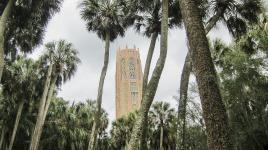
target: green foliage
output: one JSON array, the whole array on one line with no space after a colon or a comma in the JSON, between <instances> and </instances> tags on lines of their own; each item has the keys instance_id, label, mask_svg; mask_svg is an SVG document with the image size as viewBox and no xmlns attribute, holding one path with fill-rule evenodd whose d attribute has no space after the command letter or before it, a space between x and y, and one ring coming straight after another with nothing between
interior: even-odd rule
<instances>
[{"instance_id":1,"label":"green foliage","mask_svg":"<svg viewBox=\"0 0 268 150\"><path fill-rule=\"evenodd\" d=\"M0 107L0 116L2 124L1 128L5 128L6 129L4 145L9 144L10 137L13 129L17 111L19 103L23 102L25 107L22 112L23 114L20 120L21 122L19 126L19 138L26 139L24 140L19 140L19 143L22 144L29 138L30 131L32 123L31 121L32 117L31 113L36 99L40 97L41 92L40 86L42 86L42 78L40 78L39 63L27 58L22 57L18 57L14 62L8 62L5 67L3 76L2 81L2 90L3 98L0 102L2 107ZM24 133L23 137L22 135L20 133Z\"/></svg>"},{"instance_id":2,"label":"green foliage","mask_svg":"<svg viewBox=\"0 0 268 150\"><path fill-rule=\"evenodd\" d=\"M149 113L149 124L150 128L148 129L149 131L148 138L149 136L149 149L159 149L161 132L161 128L163 128L163 148L166 149L175 149L176 141L176 114L174 109L170 108L170 104L169 103L161 102L155 102L152 106L152 108Z\"/></svg>"},{"instance_id":3,"label":"green foliage","mask_svg":"<svg viewBox=\"0 0 268 150\"><path fill-rule=\"evenodd\" d=\"M118 119L112 123L112 128L110 132L111 137L110 142L110 148L115 150L122 149L126 146L130 139L131 133L134 126L134 124L137 118L137 112L133 112L135 113L131 113L126 116L122 116L124 117Z\"/></svg>"},{"instance_id":4,"label":"green foliage","mask_svg":"<svg viewBox=\"0 0 268 150\"><path fill-rule=\"evenodd\" d=\"M65 40L58 40L60 41L55 41L45 44L45 49L46 49L45 53L41 56L40 60L44 68L46 68L50 65L53 64L54 67L53 72L54 75L58 74L57 79L57 84L58 86L70 79L75 73L77 69L78 64L82 61L78 58L78 52L73 46L73 44Z\"/></svg>"},{"instance_id":5,"label":"green foliage","mask_svg":"<svg viewBox=\"0 0 268 150\"><path fill-rule=\"evenodd\" d=\"M148 135L146 140L148 149L159 149L160 144L161 122L163 127L163 146L165 150L169 149L174 150L176 147L176 135L177 121L176 116L177 112L174 111L174 108L171 108L169 103L163 102L155 102L152 106L149 115L149 121L147 131L147 135ZM195 107L188 107L187 112L187 122L189 123L186 130L187 141L186 145L187 149L202 150L206 150L206 136L205 132L204 125L199 122L202 117L200 112L201 110L200 105L192 101L190 105L195 105ZM112 123L112 127L110 135L111 135L110 140L110 149L118 150L119 149L124 149L128 142L129 142L133 127L137 116L137 112L135 112L123 117L118 119Z\"/></svg>"},{"instance_id":6,"label":"green foliage","mask_svg":"<svg viewBox=\"0 0 268 150\"><path fill-rule=\"evenodd\" d=\"M54 98L51 104L50 110L49 110L46 123L45 122L44 133L41 140L41 145L42 149L52 149L56 150L67 149L86 149L88 142L88 133L90 133L93 123L93 118L96 107L95 101L88 100L84 103L80 102L76 104L69 105L67 101L66 101L61 98ZM99 141L97 142L102 142L106 135L105 131L108 125L107 113L102 109L101 126L99 129Z\"/></svg>"},{"instance_id":7,"label":"green foliage","mask_svg":"<svg viewBox=\"0 0 268 150\"><path fill-rule=\"evenodd\" d=\"M253 24L258 23L259 19L259 15L263 12L263 7L262 0L212 0L214 1L209 1L209 10L211 11L211 15L217 14L218 12L220 16L219 20L223 21L226 24L229 31L235 38L237 38L247 33L247 27L249 24Z\"/></svg>"},{"instance_id":8,"label":"green foliage","mask_svg":"<svg viewBox=\"0 0 268 150\"><path fill-rule=\"evenodd\" d=\"M11 56L14 61L18 51L27 52L31 52L40 44L41 44L44 36L46 25L47 27L48 22L54 14L60 10L60 7L63 0L15 0L15 3L7 24L7 29L5 32L5 53L7 56ZM0 17L8 1L6 0L0 2Z\"/></svg>"},{"instance_id":9,"label":"green foliage","mask_svg":"<svg viewBox=\"0 0 268 150\"><path fill-rule=\"evenodd\" d=\"M109 33L110 37L110 41L116 40L115 39L119 36L124 36L125 30L126 27L129 26L127 19L126 17L125 19L125 14L124 7L120 4L122 4L122 0L112 0L114 1L106 0L83 0L81 4L80 5L81 9L81 13L82 19L86 21L88 31L96 32L99 38L103 40L107 39L106 38L106 34Z\"/></svg>"},{"instance_id":10,"label":"green foliage","mask_svg":"<svg viewBox=\"0 0 268 150\"><path fill-rule=\"evenodd\" d=\"M133 14L132 18L136 21L133 22L134 26L137 31L142 33L146 36L149 37L154 33L160 34L161 30L161 19L162 15L161 4L162 2L159 0L152 1L144 0L136 0L132 1L128 1L128 5L125 6L131 10L132 8L133 10ZM169 14L169 27L172 28L177 27L181 27L182 23L182 17L179 9L179 5L178 1L173 0L169 0L169 9L170 7Z\"/></svg>"},{"instance_id":11,"label":"green foliage","mask_svg":"<svg viewBox=\"0 0 268 150\"><path fill-rule=\"evenodd\" d=\"M222 90L222 92L228 112L233 135L237 149L245 150L249 149L254 150L254 149L259 150L266 149L268 144L267 126L268 122L267 117L268 97L267 93L268 83L268 77L266 73L267 69L267 51L266 47L268 46L267 40L268 34L262 30L261 26L253 26L247 35L243 36L239 41L228 47L218 40L214 44L213 49L215 49L214 54L214 58L219 74Z\"/></svg>"}]
</instances>

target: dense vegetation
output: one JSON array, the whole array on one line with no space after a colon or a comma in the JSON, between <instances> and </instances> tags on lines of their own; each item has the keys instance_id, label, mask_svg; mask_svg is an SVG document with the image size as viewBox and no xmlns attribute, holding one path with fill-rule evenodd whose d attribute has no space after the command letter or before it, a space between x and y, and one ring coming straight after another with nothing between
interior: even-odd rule
<instances>
[{"instance_id":1,"label":"dense vegetation","mask_svg":"<svg viewBox=\"0 0 268 150\"><path fill-rule=\"evenodd\" d=\"M268 38L268 26L266 13L262 0L205 0L199 1L187 0L81 0L78 8L89 32L95 32L100 39L104 41L104 62L100 78L96 100L87 100L71 103L56 95L62 85L74 76L79 63L78 52L69 41L62 40L49 42L44 44L44 53L35 60L29 58L27 54L35 50L42 42L47 23L54 14L60 10L62 0L2 0L0 4L0 77L1 81L0 102L0 149L7 150L38 150L78 150L82 149L95 150L135 150L139 149L170 150L264 150L268 149ZM125 31L132 26L151 40L144 71L142 98L141 108L135 112L111 122L106 111L102 107L102 96L109 59L110 44L119 36L124 36ZM179 91L171 103L154 100L160 78L165 64L168 47L167 39L169 28L181 28L183 23L187 34L189 52L186 57L181 77L181 83ZM223 22L233 37L233 41L229 44L223 43L221 39L209 40L206 35L219 21ZM160 54L154 68L150 69L156 43L157 37L160 37ZM191 74L196 77L196 82L188 82ZM177 103L177 108L171 107L173 103ZM154 71L149 79L150 70ZM112 127L108 127L110 121Z\"/></svg>"}]
</instances>

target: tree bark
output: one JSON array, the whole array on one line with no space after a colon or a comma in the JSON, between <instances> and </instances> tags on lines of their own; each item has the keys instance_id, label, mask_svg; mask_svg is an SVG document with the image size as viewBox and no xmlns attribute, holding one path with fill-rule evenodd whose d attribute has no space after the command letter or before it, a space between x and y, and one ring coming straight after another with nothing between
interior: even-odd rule
<instances>
[{"instance_id":1,"label":"tree bark","mask_svg":"<svg viewBox=\"0 0 268 150\"><path fill-rule=\"evenodd\" d=\"M157 38L158 36L158 32L157 34L156 32L152 34L151 40L149 48L147 55L145 66L143 78L143 82L142 86L143 84L142 91L142 97L144 97L144 94L147 86L149 74L150 70L151 62L153 55ZM146 140L147 134L148 118L148 117L145 119L144 126L143 130L141 134L140 147L142 150L146 150L147 148L147 144Z\"/></svg>"},{"instance_id":2,"label":"tree bark","mask_svg":"<svg viewBox=\"0 0 268 150\"><path fill-rule=\"evenodd\" d=\"M39 144L43 129L44 124L47 114L52 98L54 92L55 86L57 79L58 75L55 75L52 80L48 93L44 108L44 111L41 123L39 124L41 124L39 129L38 134L36 138L38 139L36 139L37 141L36 146L38 149Z\"/></svg>"},{"instance_id":3,"label":"tree bark","mask_svg":"<svg viewBox=\"0 0 268 150\"><path fill-rule=\"evenodd\" d=\"M53 68L53 64L50 64L48 71L47 76L44 87L44 90L41 98L40 101L38 112L38 114L36 124L31 138L30 149L31 150L37 150L38 136L39 133L38 132L40 131L41 123L43 116L45 106L48 93L49 87L50 85L52 72Z\"/></svg>"},{"instance_id":4,"label":"tree bark","mask_svg":"<svg viewBox=\"0 0 268 150\"><path fill-rule=\"evenodd\" d=\"M192 66L191 62L190 55L188 52L187 54L183 68L181 77L180 88L180 96L178 110L178 129L181 129L177 131L178 133L178 139L179 141L177 145L177 148L181 150L185 150L185 128L186 124L185 120L186 116L186 110L188 94L188 89L190 74L192 70Z\"/></svg>"},{"instance_id":5,"label":"tree bark","mask_svg":"<svg viewBox=\"0 0 268 150\"><path fill-rule=\"evenodd\" d=\"M163 147L163 124L161 124L160 131L160 150L164 150Z\"/></svg>"},{"instance_id":6,"label":"tree bark","mask_svg":"<svg viewBox=\"0 0 268 150\"><path fill-rule=\"evenodd\" d=\"M128 146L127 147L128 150L137 150L139 146L139 142L141 134L142 130L143 132L144 125L143 125L146 120L147 115L148 117L148 112L151 105L153 101L158 85L164 66L166 58L167 53L167 49L168 21L168 0L163 0L162 3L162 11L161 32L160 53L160 55L156 65L149 83L148 83L142 102L141 107L139 111L138 117L133 129L130 141Z\"/></svg>"},{"instance_id":7,"label":"tree bark","mask_svg":"<svg viewBox=\"0 0 268 150\"><path fill-rule=\"evenodd\" d=\"M2 14L0 21L0 81L1 81L4 65L5 61L4 63L4 52L5 34L6 26L8 19L9 18L14 5L15 0L9 0Z\"/></svg>"},{"instance_id":8,"label":"tree bark","mask_svg":"<svg viewBox=\"0 0 268 150\"><path fill-rule=\"evenodd\" d=\"M149 74L150 70L151 62L153 55L155 47L156 42L158 35L158 33L156 32L152 34L151 40L149 48L147 55L145 66L144 70L143 81L142 93L142 97L144 96L146 88L148 81Z\"/></svg>"},{"instance_id":9,"label":"tree bark","mask_svg":"<svg viewBox=\"0 0 268 150\"><path fill-rule=\"evenodd\" d=\"M188 52L186 57L181 76L180 85L180 94L178 112L178 126L182 131L177 130L178 134L178 139L179 141L177 145L177 150L185 150L185 139L186 115L186 110L188 95L188 87L189 83L190 75L192 71L192 65L191 58L189 52ZM216 24L219 20L223 13L224 13L225 9L220 9L208 22L205 30L207 35Z\"/></svg>"},{"instance_id":10,"label":"tree bark","mask_svg":"<svg viewBox=\"0 0 268 150\"><path fill-rule=\"evenodd\" d=\"M97 99L97 108L94 120L93 126L91 132L88 148L88 150L95 150L96 143L97 139L97 133L100 122L101 113L101 109L102 99L103 89L105 78L107 71L109 60L109 56L110 38L110 33L107 31L105 39L105 47L104 62L99 83Z\"/></svg>"},{"instance_id":11,"label":"tree bark","mask_svg":"<svg viewBox=\"0 0 268 150\"><path fill-rule=\"evenodd\" d=\"M190 52L195 73L202 105L203 113L206 126L208 139L207 138L208 146L208 150L230 150L234 149L230 134L230 129L228 123L228 119L224 105L222 99L217 81L217 77L215 69L213 64L205 31L200 14L199 9L196 5L194 1L188 0L180 0L180 5L189 43L190 48Z\"/></svg>"},{"instance_id":12,"label":"tree bark","mask_svg":"<svg viewBox=\"0 0 268 150\"><path fill-rule=\"evenodd\" d=\"M24 104L24 101L21 101L19 104L17 113L15 122L14 127L11 138L10 143L8 149L8 150L12 150L13 145L15 140L15 135L16 137L17 130L21 116Z\"/></svg>"}]
</instances>

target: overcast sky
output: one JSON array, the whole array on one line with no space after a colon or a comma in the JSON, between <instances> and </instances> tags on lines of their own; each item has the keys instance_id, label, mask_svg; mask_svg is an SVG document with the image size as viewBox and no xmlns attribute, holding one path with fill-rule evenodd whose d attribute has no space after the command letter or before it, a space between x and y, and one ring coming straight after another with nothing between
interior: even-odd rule
<instances>
[{"instance_id":1,"label":"overcast sky","mask_svg":"<svg viewBox=\"0 0 268 150\"><path fill-rule=\"evenodd\" d=\"M75 48L79 51L79 57L82 62L79 66L75 76L69 81L62 86L58 96L62 97L66 100L71 101L84 101L87 99L96 99L99 79L103 63L104 47L104 42L97 37L95 33L88 32L86 28L85 23L80 16L78 5L81 0L65 0L62 6L61 11L54 16L48 24L47 31L45 36L44 43L54 40L65 39L73 44ZM166 101L171 103L174 108L177 104L176 102L172 97L176 95L179 87L181 71L183 66L187 50L185 45L186 41L185 30L180 29L169 30L168 43L168 52L166 62L155 98L156 101ZM143 68L147 52L150 42L150 40L136 33L132 29L128 29L124 38L119 38L112 43L110 49L110 60L107 74L104 86L103 99L103 108L108 112L110 120L115 120L115 53L117 48L121 47L126 47L127 44L129 48L136 46L140 51L142 64ZM227 30L220 25L217 26L219 27L211 31L209 35L211 39L219 38L226 42L230 42L231 40ZM152 70L154 67L159 54L159 43L160 39L158 38L156 46L154 58L152 62ZM42 53L43 45L37 49L33 55L35 57L39 56Z\"/></svg>"}]
</instances>

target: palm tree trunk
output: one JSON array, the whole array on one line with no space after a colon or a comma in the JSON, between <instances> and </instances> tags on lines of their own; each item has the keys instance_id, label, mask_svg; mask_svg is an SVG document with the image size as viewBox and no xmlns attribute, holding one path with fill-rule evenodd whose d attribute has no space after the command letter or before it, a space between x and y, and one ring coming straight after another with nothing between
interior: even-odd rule
<instances>
[{"instance_id":1,"label":"palm tree trunk","mask_svg":"<svg viewBox=\"0 0 268 150\"><path fill-rule=\"evenodd\" d=\"M97 139L97 133L100 122L101 112L102 97L103 91L104 82L107 71L109 60L109 56L110 38L110 33L107 31L105 39L105 47L104 62L99 83L97 99L97 108L94 120L93 126L91 132L90 140L89 141L88 150L94 150L95 148L96 143Z\"/></svg>"},{"instance_id":2,"label":"palm tree trunk","mask_svg":"<svg viewBox=\"0 0 268 150\"><path fill-rule=\"evenodd\" d=\"M148 82L148 78L150 70L151 62L153 55L155 47L156 42L158 35L158 33L156 32L152 34L151 41L147 55L145 66L144 70L143 81L142 93L142 97L144 96L146 88Z\"/></svg>"},{"instance_id":3,"label":"palm tree trunk","mask_svg":"<svg viewBox=\"0 0 268 150\"><path fill-rule=\"evenodd\" d=\"M180 0L180 6L188 38L190 48L190 52L195 73L201 100L204 117L206 125L207 132L208 138L208 150L230 150L234 149L230 134L230 129L228 123L228 118L226 112L225 107L222 100L219 88L217 81L217 77L215 69L213 64L205 31L200 15L200 12L194 1L188 0Z\"/></svg>"},{"instance_id":4,"label":"palm tree trunk","mask_svg":"<svg viewBox=\"0 0 268 150\"><path fill-rule=\"evenodd\" d=\"M151 62L153 55L155 47L156 41L158 36L158 32L157 34L156 32L152 34L151 41L148 52L146 60L144 72L143 78L142 97L143 97L147 86L149 73L150 71ZM144 123L144 127L143 130L141 134L140 147L142 150L146 150L147 148L146 140L147 134L147 127L148 123L148 119L147 117Z\"/></svg>"},{"instance_id":5,"label":"palm tree trunk","mask_svg":"<svg viewBox=\"0 0 268 150\"><path fill-rule=\"evenodd\" d=\"M177 149L184 150L185 150L185 128L186 124L185 120L186 116L186 106L188 95L188 87L190 75L192 69L191 58L190 60L190 55L188 52L187 54L182 72L180 86L180 96L178 110L178 129L180 130L177 130L178 138L179 141L177 145Z\"/></svg>"},{"instance_id":6,"label":"palm tree trunk","mask_svg":"<svg viewBox=\"0 0 268 150\"><path fill-rule=\"evenodd\" d=\"M143 123L146 121L146 117L148 116L148 112L151 105L153 101L158 85L164 66L166 58L167 52L167 44L168 24L168 0L163 0L162 3L162 13L161 32L160 53L158 60L149 83L148 84L142 101L141 108L140 108L137 120L135 123L129 144L127 147L128 150L137 150L139 146L139 142L141 133L142 132L144 127Z\"/></svg>"},{"instance_id":7,"label":"palm tree trunk","mask_svg":"<svg viewBox=\"0 0 268 150\"><path fill-rule=\"evenodd\" d=\"M48 110L53 96L55 88L58 75L56 75L53 79L51 83L51 86L50 86L46 102L43 116L43 124L44 122L45 121Z\"/></svg>"},{"instance_id":8,"label":"palm tree trunk","mask_svg":"<svg viewBox=\"0 0 268 150\"><path fill-rule=\"evenodd\" d=\"M188 52L186 57L185 60L181 76L180 85L180 94L178 112L178 127L179 127L177 131L178 133L178 139L177 150L185 150L185 128L186 124L185 120L186 116L186 105L188 97L188 87L189 83L190 75L192 71L192 65L191 58L189 52ZM206 32L207 35L216 24L219 20L225 9L220 9L208 22L205 30ZM179 129L182 129L182 131L179 131Z\"/></svg>"},{"instance_id":9,"label":"palm tree trunk","mask_svg":"<svg viewBox=\"0 0 268 150\"><path fill-rule=\"evenodd\" d=\"M30 149L31 150L37 150L38 136L39 133L38 132L40 131L41 123L43 117L44 111L45 106L48 93L48 92L50 85L52 72L53 68L53 64L50 64L47 75L46 82L45 80L44 90L41 98L40 101L38 113L36 124L31 138Z\"/></svg>"},{"instance_id":10,"label":"palm tree trunk","mask_svg":"<svg viewBox=\"0 0 268 150\"><path fill-rule=\"evenodd\" d=\"M40 127L38 133L37 138L36 136L37 140L36 146L38 149L39 144L43 129L44 124L46 117L51 101L54 91L56 82L57 80L57 76L59 75L57 75L53 77L48 93L48 94L45 104L44 111Z\"/></svg>"},{"instance_id":11,"label":"palm tree trunk","mask_svg":"<svg viewBox=\"0 0 268 150\"><path fill-rule=\"evenodd\" d=\"M163 124L161 122L160 133L160 150L164 150L163 147Z\"/></svg>"},{"instance_id":12,"label":"palm tree trunk","mask_svg":"<svg viewBox=\"0 0 268 150\"><path fill-rule=\"evenodd\" d=\"M13 145L15 140L15 135L16 137L17 130L21 116L24 104L24 101L22 101L19 103L18 112L17 113L15 122L14 127L11 138L10 143L8 149L8 150L12 150Z\"/></svg>"},{"instance_id":13,"label":"palm tree trunk","mask_svg":"<svg viewBox=\"0 0 268 150\"><path fill-rule=\"evenodd\" d=\"M6 27L7 21L10 16L12 10L14 5L14 1L16 0L9 0L2 14L0 21L0 80L1 82L2 72L3 74L4 62L5 64L4 59L4 45L5 39L4 39Z\"/></svg>"},{"instance_id":14,"label":"palm tree trunk","mask_svg":"<svg viewBox=\"0 0 268 150\"><path fill-rule=\"evenodd\" d=\"M140 149L145 150L149 149L147 147L147 137L148 123L148 115L147 115L144 120L143 126L144 126L141 133L140 144Z\"/></svg>"}]
</instances>

